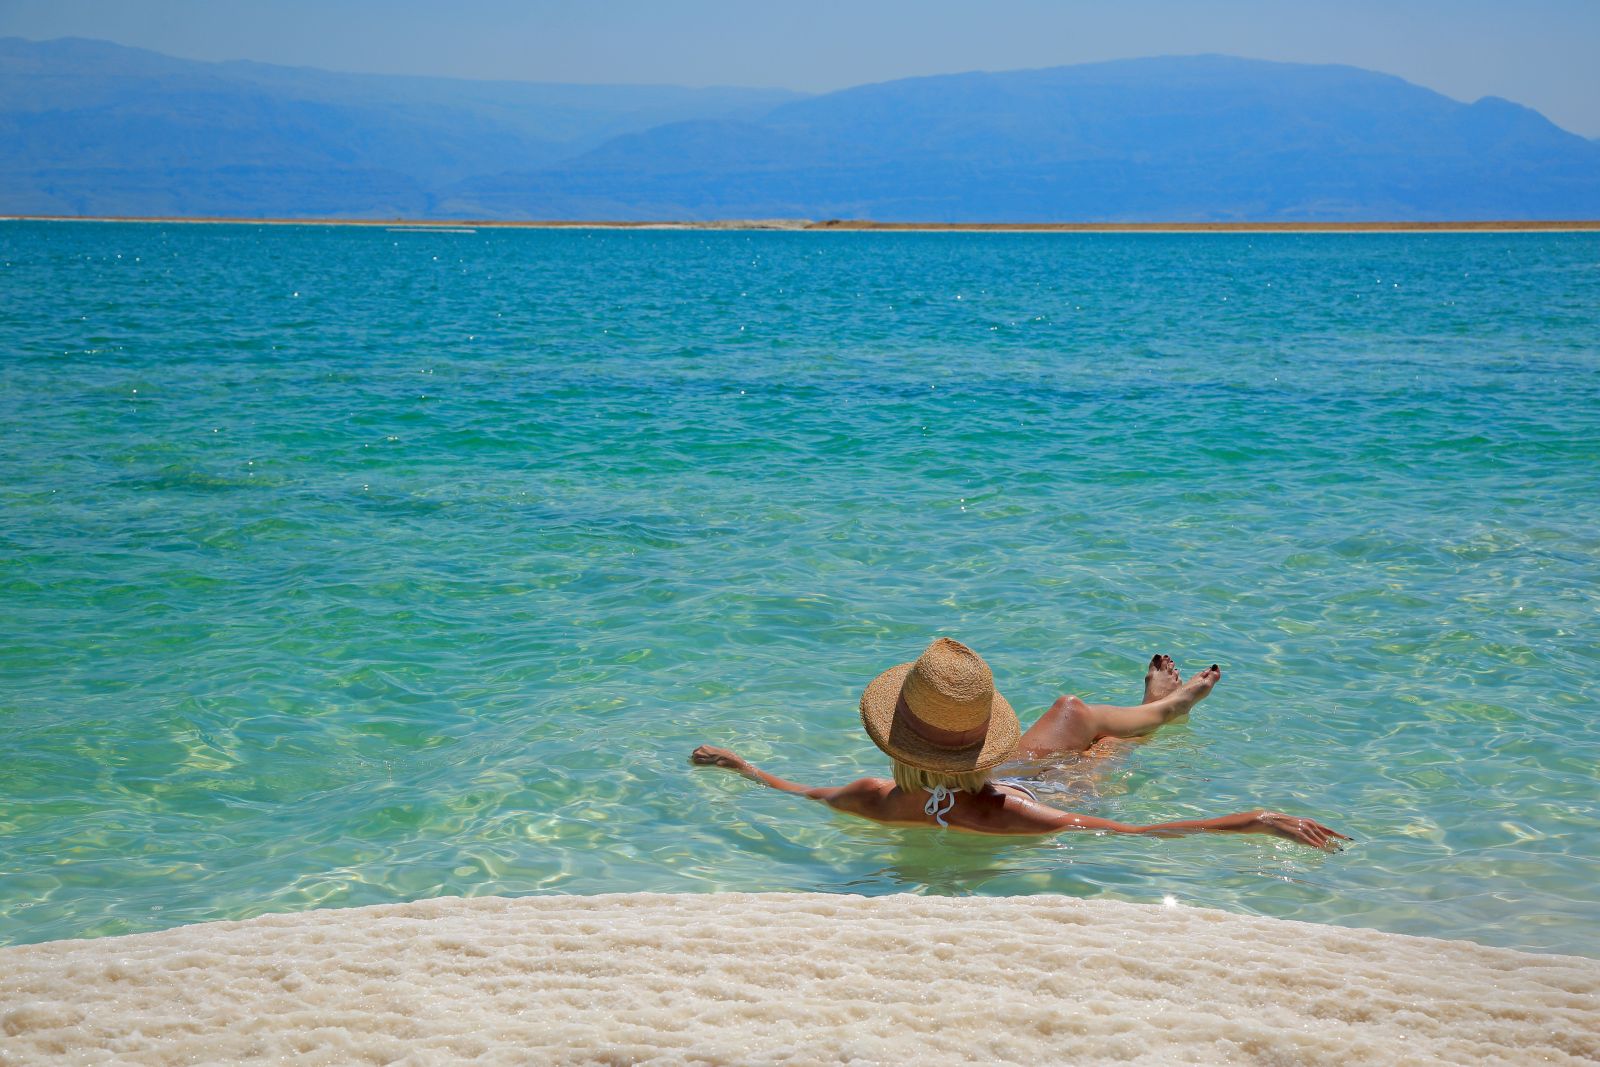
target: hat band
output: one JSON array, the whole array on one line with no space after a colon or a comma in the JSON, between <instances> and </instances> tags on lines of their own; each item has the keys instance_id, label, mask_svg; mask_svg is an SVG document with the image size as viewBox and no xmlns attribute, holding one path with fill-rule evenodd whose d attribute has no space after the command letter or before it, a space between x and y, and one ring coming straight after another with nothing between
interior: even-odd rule
<instances>
[{"instance_id":1,"label":"hat band","mask_svg":"<svg viewBox=\"0 0 1600 1067\"><path fill-rule=\"evenodd\" d=\"M950 749L963 749L984 739L989 732L990 716L986 715L981 723L969 729L960 731L948 730L929 723L917 716L906 702L903 693L897 699L895 718L917 735L935 746Z\"/></svg>"}]
</instances>

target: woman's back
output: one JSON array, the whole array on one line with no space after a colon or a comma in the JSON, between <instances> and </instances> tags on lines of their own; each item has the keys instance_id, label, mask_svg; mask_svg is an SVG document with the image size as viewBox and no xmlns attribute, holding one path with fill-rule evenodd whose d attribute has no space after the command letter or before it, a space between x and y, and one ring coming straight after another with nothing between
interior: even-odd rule
<instances>
[{"instance_id":1,"label":"woman's back","mask_svg":"<svg viewBox=\"0 0 1600 1067\"><path fill-rule=\"evenodd\" d=\"M1061 812L1038 802L1018 786L985 784L978 792L940 787L920 790L904 790L888 779L865 778L841 787L834 797L824 798L835 809L881 822L898 825L933 825L971 832L995 834L1044 834L1059 831Z\"/></svg>"}]
</instances>

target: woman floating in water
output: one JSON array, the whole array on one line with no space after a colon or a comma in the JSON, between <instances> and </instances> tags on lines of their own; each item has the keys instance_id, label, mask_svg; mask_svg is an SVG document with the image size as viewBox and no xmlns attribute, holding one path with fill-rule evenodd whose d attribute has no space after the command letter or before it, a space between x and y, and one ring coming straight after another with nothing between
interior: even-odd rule
<instances>
[{"instance_id":1,"label":"woman floating in water","mask_svg":"<svg viewBox=\"0 0 1600 1067\"><path fill-rule=\"evenodd\" d=\"M860 703L862 721L873 742L893 760L893 780L868 777L840 787L808 787L773 776L726 749L703 745L692 754L693 763L725 767L778 790L817 799L840 811L886 823L943 826L979 833L1024 835L1079 830L1170 836L1206 831L1272 834L1320 848L1335 849L1346 837L1313 820L1264 811L1140 826L1065 812L1042 803L1023 786L990 782L990 771L1004 761L1085 752L1099 740L1144 735L1186 713L1210 692L1222 674L1215 664L1183 683L1170 657L1155 656L1146 675L1145 703L1135 707L1090 705L1072 696L1062 697L1024 734L1014 711L994 687L991 670L980 656L956 641L940 637L913 663L901 664L881 674L866 688Z\"/></svg>"}]
</instances>

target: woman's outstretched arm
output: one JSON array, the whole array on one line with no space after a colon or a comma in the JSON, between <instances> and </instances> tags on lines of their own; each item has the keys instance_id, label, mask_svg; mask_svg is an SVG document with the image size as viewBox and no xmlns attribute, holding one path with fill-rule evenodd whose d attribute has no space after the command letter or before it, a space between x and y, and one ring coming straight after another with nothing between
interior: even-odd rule
<instances>
[{"instance_id":1,"label":"woman's outstretched arm","mask_svg":"<svg viewBox=\"0 0 1600 1067\"><path fill-rule=\"evenodd\" d=\"M1349 837L1308 818L1294 817L1274 812L1259 810L1215 817L1138 826L1064 812L1044 817L1054 823L1053 830L1097 830L1121 833L1157 836L1179 836L1202 832L1259 833L1274 835L1322 849L1338 849L1338 841L1349 841Z\"/></svg>"},{"instance_id":2,"label":"woman's outstretched arm","mask_svg":"<svg viewBox=\"0 0 1600 1067\"><path fill-rule=\"evenodd\" d=\"M833 800L845 787L809 787L777 777L756 767L747 760L726 749L708 745L702 745L695 749L691 756L691 761L696 764L722 767L733 770L745 777L781 791L826 801Z\"/></svg>"}]
</instances>

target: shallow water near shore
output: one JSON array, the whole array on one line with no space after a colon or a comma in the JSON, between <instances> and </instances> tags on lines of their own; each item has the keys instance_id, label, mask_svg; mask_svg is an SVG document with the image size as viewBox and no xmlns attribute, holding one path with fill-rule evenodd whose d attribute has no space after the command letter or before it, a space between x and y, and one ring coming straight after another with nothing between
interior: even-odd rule
<instances>
[{"instance_id":1,"label":"shallow water near shore","mask_svg":"<svg viewBox=\"0 0 1600 1067\"><path fill-rule=\"evenodd\" d=\"M0 223L0 727L0 944L133 932L210 919L448 895L738 890L1076 895L1189 905L1600 956L1596 564L1600 453L1600 235L1058 235L565 232L398 233L335 228ZM725 743L781 775L820 784L885 770L855 713L863 684L943 632L975 646L1027 721L1060 692L1132 702L1151 652L1169 651L1186 672L1219 661L1224 681L1188 721L1110 758L1050 770L1047 798L1070 809L1137 823L1267 806L1318 817L1358 839L1339 856L1256 837L989 839L867 825L686 761L696 743Z\"/></svg>"}]
</instances>

